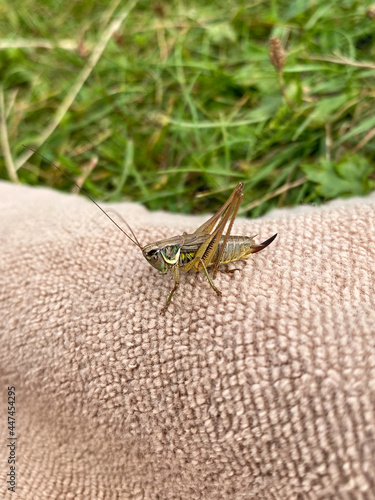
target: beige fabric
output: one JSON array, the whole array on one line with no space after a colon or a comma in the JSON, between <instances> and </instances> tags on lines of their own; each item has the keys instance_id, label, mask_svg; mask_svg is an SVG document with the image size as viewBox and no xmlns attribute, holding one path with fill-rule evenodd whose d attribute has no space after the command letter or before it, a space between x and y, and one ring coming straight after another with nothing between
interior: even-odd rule
<instances>
[{"instance_id":1,"label":"beige fabric","mask_svg":"<svg viewBox=\"0 0 375 500\"><path fill-rule=\"evenodd\" d=\"M7 467L6 386L15 385L17 410L16 493L10 498L26 500L57 499L184 499L375 499L375 196L332 203L324 207L278 211L259 221L237 220L235 234L257 234L260 242L277 232L279 236L267 249L239 265L241 272L218 275L215 284L224 292L221 299L212 292L203 274L183 274L181 287L165 317L158 315L172 285L172 276L163 276L148 265L138 250L88 200L47 190L0 183L1 331L1 493L7 498L4 478ZM148 213L143 207L124 203L115 208L130 222L142 244L196 228L205 218Z\"/></svg>"}]
</instances>

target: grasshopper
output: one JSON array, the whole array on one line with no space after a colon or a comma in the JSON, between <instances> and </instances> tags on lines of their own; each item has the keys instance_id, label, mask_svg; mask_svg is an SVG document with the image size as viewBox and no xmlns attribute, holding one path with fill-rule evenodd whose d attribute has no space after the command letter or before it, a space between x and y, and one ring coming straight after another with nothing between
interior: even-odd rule
<instances>
[{"instance_id":1,"label":"grasshopper","mask_svg":"<svg viewBox=\"0 0 375 500\"><path fill-rule=\"evenodd\" d=\"M130 232L129 234L111 218L105 210L85 191L73 180L64 173L62 169L32 149L27 147L57 169L83 192L112 222L132 243L138 247L149 264L163 274L172 272L174 280L174 287L170 292L165 306L161 309L161 314L165 313L180 283L180 270L187 272L194 269L197 273L203 270L210 285L218 296L222 295L221 291L214 285L207 268L213 266L213 279L217 275L219 266L247 258L253 253L261 251L273 242L276 237L277 233L262 243L255 244L254 237L240 236L231 236L230 234L243 197L243 183L239 182L223 206L207 221L191 234L185 232L181 235L161 240L141 246L134 232L127 222L120 216L122 220ZM227 231L224 230L228 223Z\"/></svg>"}]
</instances>

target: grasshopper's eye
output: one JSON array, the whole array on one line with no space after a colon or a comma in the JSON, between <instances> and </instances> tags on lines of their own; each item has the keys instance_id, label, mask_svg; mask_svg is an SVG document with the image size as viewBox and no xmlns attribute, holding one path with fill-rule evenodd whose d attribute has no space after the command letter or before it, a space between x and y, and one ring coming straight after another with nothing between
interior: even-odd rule
<instances>
[{"instance_id":1,"label":"grasshopper's eye","mask_svg":"<svg viewBox=\"0 0 375 500\"><path fill-rule=\"evenodd\" d=\"M147 253L146 258L149 260L158 260L158 251L156 250L151 250L151 251Z\"/></svg>"}]
</instances>

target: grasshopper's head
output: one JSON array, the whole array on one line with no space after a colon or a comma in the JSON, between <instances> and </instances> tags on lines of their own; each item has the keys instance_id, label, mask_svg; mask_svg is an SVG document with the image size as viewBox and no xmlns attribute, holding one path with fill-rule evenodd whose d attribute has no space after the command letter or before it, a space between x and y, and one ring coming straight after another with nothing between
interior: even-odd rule
<instances>
[{"instance_id":1,"label":"grasshopper's head","mask_svg":"<svg viewBox=\"0 0 375 500\"><path fill-rule=\"evenodd\" d=\"M142 250L143 255L148 262L152 266L164 274L167 273L169 267L166 262L163 256L162 250L157 244L153 243L145 246Z\"/></svg>"},{"instance_id":2,"label":"grasshopper's head","mask_svg":"<svg viewBox=\"0 0 375 500\"><path fill-rule=\"evenodd\" d=\"M142 248L142 252L147 261L155 268L164 274L177 265L178 265L181 249L184 239L182 236L178 236L169 239L157 241L157 242L149 244Z\"/></svg>"}]
</instances>

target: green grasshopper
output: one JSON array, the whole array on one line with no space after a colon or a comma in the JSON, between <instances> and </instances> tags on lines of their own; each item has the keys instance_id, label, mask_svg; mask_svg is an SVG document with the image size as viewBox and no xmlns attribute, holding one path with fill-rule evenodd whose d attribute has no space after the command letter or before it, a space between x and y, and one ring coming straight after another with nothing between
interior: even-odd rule
<instances>
[{"instance_id":1,"label":"green grasshopper","mask_svg":"<svg viewBox=\"0 0 375 500\"><path fill-rule=\"evenodd\" d=\"M130 232L131 236L121 227L92 199L90 195L64 173L62 169L35 151L29 148L57 169L83 192L111 221L130 241L140 249L148 263L163 274L172 271L174 279L174 286L169 294L166 304L161 311L162 315L166 311L180 283L180 270L187 272L193 269L198 272L203 270L212 289L221 297L221 291L214 285L208 273L207 267L213 266L213 277L217 276L218 266L248 258L253 253L261 251L273 242L276 237L277 233L259 245L255 244L253 237L241 236L231 236L230 234L243 197L242 191L244 186L242 182L238 184L224 205L207 221L191 234L184 233L181 235L151 243L142 247L129 224L121 216L122 220ZM228 222L228 229L223 233Z\"/></svg>"}]
</instances>

